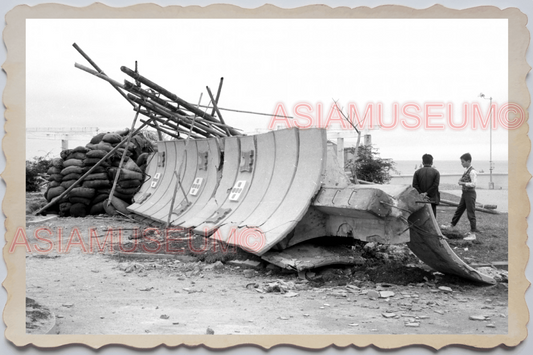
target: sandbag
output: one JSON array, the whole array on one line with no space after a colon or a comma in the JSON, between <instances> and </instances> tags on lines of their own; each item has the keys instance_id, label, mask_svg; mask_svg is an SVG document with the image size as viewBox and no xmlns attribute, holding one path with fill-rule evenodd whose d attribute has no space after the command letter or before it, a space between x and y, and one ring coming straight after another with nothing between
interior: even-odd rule
<instances>
[{"instance_id":1,"label":"sandbag","mask_svg":"<svg viewBox=\"0 0 533 355\"><path fill-rule=\"evenodd\" d=\"M48 187L50 188L60 186L60 182L55 181L51 181L48 183Z\"/></svg>"},{"instance_id":2,"label":"sandbag","mask_svg":"<svg viewBox=\"0 0 533 355\"><path fill-rule=\"evenodd\" d=\"M120 178L120 180L143 180L143 176L142 173L129 170L125 169L121 169ZM118 169L114 167L108 169L108 173L110 176L112 181L114 179Z\"/></svg>"},{"instance_id":3,"label":"sandbag","mask_svg":"<svg viewBox=\"0 0 533 355\"><path fill-rule=\"evenodd\" d=\"M130 159L124 164L123 168L126 169L137 172L142 173L142 171L139 167L133 160Z\"/></svg>"},{"instance_id":4,"label":"sandbag","mask_svg":"<svg viewBox=\"0 0 533 355\"><path fill-rule=\"evenodd\" d=\"M51 167L47 170L47 174L51 175L54 174L60 174L62 169L57 167L51 166L53 167Z\"/></svg>"},{"instance_id":5,"label":"sandbag","mask_svg":"<svg viewBox=\"0 0 533 355\"><path fill-rule=\"evenodd\" d=\"M98 194L105 194L109 195L111 191L111 188L106 188L108 189L98 189Z\"/></svg>"},{"instance_id":6,"label":"sandbag","mask_svg":"<svg viewBox=\"0 0 533 355\"><path fill-rule=\"evenodd\" d=\"M106 150L101 150L98 149L94 150L90 150L90 151L86 153L86 157L89 158L97 158L101 159L102 158L108 153Z\"/></svg>"},{"instance_id":7,"label":"sandbag","mask_svg":"<svg viewBox=\"0 0 533 355\"><path fill-rule=\"evenodd\" d=\"M87 206L88 206L91 204L91 200L89 199L77 196L70 196L69 199L70 202L74 204L79 203L83 204Z\"/></svg>"},{"instance_id":8,"label":"sandbag","mask_svg":"<svg viewBox=\"0 0 533 355\"><path fill-rule=\"evenodd\" d=\"M70 215L73 217L85 217L87 214L87 206L82 203L75 203L71 206L70 211Z\"/></svg>"},{"instance_id":9,"label":"sandbag","mask_svg":"<svg viewBox=\"0 0 533 355\"><path fill-rule=\"evenodd\" d=\"M81 152L75 152L68 155L67 160L70 159L77 159L82 160L86 158L86 154Z\"/></svg>"},{"instance_id":10,"label":"sandbag","mask_svg":"<svg viewBox=\"0 0 533 355\"><path fill-rule=\"evenodd\" d=\"M97 144L101 142L103 137L106 135L106 132L101 132L103 133L99 133L93 137L90 141L91 144Z\"/></svg>"},{"instance_id":11,"label":"sandbag","mask_svg":"<svg viewBox=\"0 0 533 355\"><path fill-rule=\"evenodd\" d=\"M102 160L99 158L86 158L83 162L86 167L95 165ZM109 167L110 165L107 161L104 160L98 165L104 167Z\"/></svg>"},{"instance_id":12,"label":"sandbag","mask_svg":"<svg viewBox=\"0 0 533 355\"><path fill-rule=\"evenodd\" d=\"M129 195L123 194L115 190L114 192L114 196L126 202L131 204L134 194Z\"/></svg>"},{"instance_id":13,"label":"sandbag","mask_svg":"<svg viewBox=\"0 0 533 355\"><path fill-rule=\"evenodd\" d=\"M70 215L70 209L72 205L70 202L67 202L59 204L59 208L60 216L62 217L66 217Z\"/></svg>"},{"instance_id":14,"label":"sandbag","mask_svg":"<svg viewBox=\"0 0 533 355\"><path fill-rule=\"evenodd\" d=\"M78 180L83 175L79 174L74 173L70 174L69 174L63 177L63 181L72 180Z\"/></svg>"},{"instance_id":15,"label":"sandbag","mask_svg":"<svg viewBox=\"0 0 533 355\"><path fill-rule=\"evenodd\" d=\"M103 206L103 207L105 211L108 215L113 216L117 214L116 211L115 207L111 204L108 204L108 199L107 199L102 202Z\"/></svg>"},{"instance_id":16,"label":"sandbag","mask_svg":"<svg viewBox=\"0 0 533 355\"><path fill-rule=\"evenodd\" d=\"M59 158L55 158L51 160L51 165L55 167L62 168L63 166L63 159Z\"/></svg>"},{"instance_id":17,"label":"sandbag","mask_svg":"<svg viewBox=\"0 0 533 355\"><path fill-rule=\"evenodd\" d=\"M112 205L119 211L124 214L129 214L131 213L127 210L127 206L129 206L129 203L127 203L119 198L118 198L115 196L110 196L111 202Z\"/></svg>"},{"instance_id":18,"label":"sandbag","mask_svg":"<svg viewBox=\"0 0 533 355\"><path fill-rule=\"evenodd\" d=\"M84 198L91 199L95 197L96 191L94 188L80 187L76 187L71 190L69 196L83 197Z\"/></svg>"},{"instance_id":19,"label":"sandbag","mask_svg":"<svg viewBox=\"0 0 533 355\"><path fill-rule=\"evenodd\" d=\"M136 161L136 164L140 167L146 164L149 156L149 153L144 153L140 154Z\"/></svg>"},{"instance_id":20,"label":"sandbag","mask_svg":"<svg viewBox=\"0 0 533 355\"><path fill-rule=\"evenodd\" d=\"M128 157L132 155L133 153L129 150L122 147L121 147L117 149L115 153L115 157L117 157L119 161L126 150L126 154L125 152L126 157Z\"/></svg>"},{"instance_id":21,"label":"sandbag","mask_svg":"<svg viewBox=\"0 0 533 355\"><path fill-rule=\"evenodd\" d=\"M110 181L106 179L107 180L96 180L84 181L83 183L83 187L91 188L93 189L106 188L111 187L111 183Z\"/></svg>"},{"instance_id":22,"label":"sandbag","mask_svg":"<svg viewBox=\"0 0 533 355\"><path fill-rule=\"evenodd\" d=\"M47 180L49 181L53 181L60 182L63 180L63 175L59 174L53 174L49 176Z\"/></svg>"},{"instance_id":23,"label":"sandbag","mask_svg":"<svg viewBox=\"0 0 533 355\"><path fill-rule=\"evenodd\" d=\"M110 152L113 148L111 144L103 142L93 145L93 149L96 150L104 150L108 152Z\"/></svg>"},{"instance_id":24,"label":"sandbag","mask_svg":"<svg viewBox=\"0 0 533 355\"><path fill-rule=\"evenodd\" d=\"M78 166L80 167L84 166L84 164L83 160L75 159L68 159L70 160L66 160L63 164L64 167L74 166Z\"/></svg>"},{"instance_id":25,"label":"sandbag","mask_svg":"<svg viewBox=\"0 0 533 355\"><path fill-rule=\"evenodd\" d=\"M120 135L121 136L125 136L129 134L130 130L129 128L125 128L125 129L115 132L116 133Z\"/></svg>"},{"instance_id":26,"label":"sandbag","mask_svg":"<svg viewBox=\"0 0 533 355\"><path fill-rule=\"evenodd\" d=\"M109 194L99 194L92 200L92 204L96 204L103 201L109 197Z\"/></svg>"},{"instance_id":27,"label":"sandbag","mask_svg":"<svg viewBox=\"0 0 533 355\"><path fill-rule=\"evenodd\" d=\"M67 158L72 152L72 150L71 149L67 149L60 152L60 158L64 160L67 160Z\"/></svg>"},{"instance_id":28,"label":"sandbag","mask_svg":"<svg viewBox=\"0 0 533 355\"><path fill-rule=\"evenodd\" d=\"M106 173L107 175L107 167L105 167L98 165L100 166L95 167L93 166L91 171L91 175L94 174L102 173Z\"/></svg>"},{"instance_id":29,"label":"sandbag","mask_svg":"<svg viewBox=\"0 0 533 355\"><path fill-rule=\"evenodd\" d=\"M92 173L86 176L84 180L86 181L97 180L108 180L108 174L105 172L101 172L103 173Z\"/></svg>"},{"instance_id":30,"label":"sandbag","mask_svg":"<svg viewBox=\"0 0 533 355\"><path fill-rule=\"evenodd\" d=\"M126 195L130 195L132 196L136 194L136 193L139 189L139 187L127 188L122 188L119 186L117 186L116 189L116 191L122 194Z\"/></svg>"},{"instance_id":31,"label":"sandbag","mask_svg":"<svg viewBox=\"0 0 533 355\"><path fill-rule=\"evenodd\" d=\"M117 143L121 142L122 138L119 134L115 133L106 133L102 139L103 142L110 143L110 144Z\"/></svg>"},{"instance_id":32,"label":"sandbag","mask_svg":"<svg viewBox=\"0 0 533 355\"><path fill-rule=\"evenodd\" d=\"M89 212L90 215L95 215L107 213L106 212L104 208L104 204L103 201L100 202L92 205Z\"/></svg>"},{"instance_id":33,"label":"sandbag","mask_svg":"<svg viewBox=\"0 0 533 355\"><path fill-rule=\"evenodd\" d=\"M58 187L53 187L48 189L46 196L47 201L49 202L53 199L58 196L66 190L65 188L61 186L56 186Z\"/></svg>"},{"instance_id":34,"label":"sandbag","mask_svg":"<svg viewBox=\"0 0 533 355\"><path fill-rule=\"evenodd\" d=\"M67 189L74 184L77 180L77 179L75 180L66 180L62 181L60 185L66 189Z\"/></svg>"},{"instance_id":35,"label":"sandbag","mask_svg":"<svg viewBox=\"0 0 533 355\"><path fill-rule=\"evenodd\" d=\"M87 153L89 149L85 147L81 146L79 146L77 147L73 149L72 148L72 153L79 152L83 153Z\"/></svg>"},{"instance_id":36,"label":"sandbag","mask_svg":"<svg viewBox=\"0 0 533 355\"><path fill-rule=\"evenodd\" d=\"M120 180L117 185L122 188L125 189L132 188L136 188L142 185L142 181L140 180Z\"/></svg>"},{"instance_id":37,"label":"sandbag","mask_svg":"<svg viewBox=\"0 0 533 355\"><path fill-rule=\"evenodd\" d=\"M64 176L74 173L77 174L83 174L84 172L83 168L78 166L70 166L65 168L61 171L61 174Z\"/></svg>"}]
</instances>

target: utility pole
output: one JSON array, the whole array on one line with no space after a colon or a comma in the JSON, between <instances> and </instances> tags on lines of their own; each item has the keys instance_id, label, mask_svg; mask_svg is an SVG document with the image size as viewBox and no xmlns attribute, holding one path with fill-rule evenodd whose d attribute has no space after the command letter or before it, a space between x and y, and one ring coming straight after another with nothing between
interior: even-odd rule
<instances>
[{"instance_id":1,"label":"utility pole","mask_svg":"<svg viewBox=\"0 0 533 355\"><path fill-rule=\"evenodd\" d=\"M489 109L490 111L490 119L489 123L490 139L490 147L489 168L490 178L489 185L489 189L492 190L494 189L494 185L492 177L493 170L492 151L492 128L493 122L492 111L492 97L489 97L490 103ZM483 93L482 92L479 96L485 99L487 99Z\"/></svg>"}]
</instances>

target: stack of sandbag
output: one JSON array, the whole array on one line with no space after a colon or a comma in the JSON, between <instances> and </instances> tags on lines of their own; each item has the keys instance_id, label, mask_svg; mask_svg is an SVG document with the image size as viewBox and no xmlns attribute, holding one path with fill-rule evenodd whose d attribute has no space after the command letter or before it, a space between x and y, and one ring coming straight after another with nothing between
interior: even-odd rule
<instances>
[{"instance_id":1,"label":"stack of sandbag","mask_svg":"<svg viewBox=\"0 0 533 355\"><path fill-rule=\"evenodd\" d=\"M93 137L87 145L61 151L61 158L54 159L48 172L49 178L48 191L44 194L48 201L58 196L75 183L78 179L92 168L95 168L54 207L59 209L60 216L84 217L89 214L115 214L117 210L123 213L127 212L126 208L143 183L148 156L154 149L154 144L141 133L132 137L129 143L123 145L103 161L100 161L129 134L129 128L121 131L100 133ZM122 165L120 177L114 192L114 197L109 204L109 196L124 150L126 155ZM93 166L99 163L97 167Z\"/></svg>"},{"instance_id":2,"label":"stack of sandbag","mask_svg":"<svg viewBox=\"0 0 533 355\"><path fill-rule=\"evenodd\" d=\"M112 183L109 179L107 172L107 170L110 166L110 159L108 157L92 170L92 172L83 180L83 187L93 189L95 192L87 211L87 213L93 215L106 213L103 207L103 201L107 199L111 190ZM100 139L106 134L100 134L92 138L90 143L86 147L88 150L86 154L87 157L84 162L85 166L88 170L92 168L98 163L113 149L112 145Z\"/></svg>"},{"instance_id":3,"label":"stack of sandbag","mask_svg":"<svg viewBox=\"0 0 533 355\"><path fill-rule=\"evenodd\" d=\"M45 197L48 202L62 194L65 190L65 188L61 186L63 175L60 173L63 169L63 158L56 158L51 160L51 167L47 170L48 178L48 187L45 193ZM50 211L53 212L57 212L59 207L56 203Z\"/></svg>"}]
</instances>

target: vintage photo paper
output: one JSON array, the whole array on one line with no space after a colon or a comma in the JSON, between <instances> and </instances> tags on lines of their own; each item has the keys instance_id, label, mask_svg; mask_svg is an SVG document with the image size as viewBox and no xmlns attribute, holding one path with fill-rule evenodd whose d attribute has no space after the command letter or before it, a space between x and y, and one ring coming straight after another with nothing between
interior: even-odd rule
<instances>
[{"instance_id":1,"label":"vintage photo paper","mask_svg":"<svg viewBox=\"0 0 533 355\"><path fill-rule=\"evenodd\" d=\"M283 343L310 349L353 346L391 349L419 343L436 349L455 344L484 349L518 345L527 335L528 311L524 296L529 284L524 273L528 259L526 219L529 212L526 185L531 176L525 167L530 148L528 117L530 97L525 80L530 68L525 58L530 38L526 15L518 9L485 6L456 10L437 5L421 10L398 6L339 8L317 5L287 10L268 5L252 10L230 5L199 7L139 5L116 9L99 3L83 8L54 4L18 6L7 14L3 36L7 51L3 148L8 162L2 176L7 186L3 206L7 231L3 254L9 275L3 283L9 297L3 314L7 339L17 346L56 347L67 344L83 344L96 349L111 343L140 348L205 345L216 350L249 343L266 349ZM426 153L431 154L440 173L440 200L434 217L427 194L410 187ZM396 162L385 181L375 177L362 178L356 141L383 164ZM52 163L35 192L28 190L28 170L45 159ZM153 133L129 134L144 124ZM466 202L468 212L451 217ZM316 238L323 244L300 244ZM82 179L84 188L69 188ZM370 180L384 185L365 185Z\"/></svg>"}]
</instances>

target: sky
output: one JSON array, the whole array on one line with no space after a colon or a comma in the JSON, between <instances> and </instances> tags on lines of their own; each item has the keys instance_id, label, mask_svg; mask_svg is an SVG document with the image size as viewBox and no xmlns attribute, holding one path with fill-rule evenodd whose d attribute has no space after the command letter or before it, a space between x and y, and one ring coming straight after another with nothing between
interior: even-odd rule
<instances>
[{"instance_id":1,"label":"sky","mask_svg":"<svg viewBox=\"0 0 533 355\"><path fill-rule=\"evenodd\" d=\"M463 129L452 130L447 123L446 112L452 112L456 125L464 119L463 104L478 105L483 115L489 112L489 100L478 96L482 92L499 107L507 102L508 65L507 19L176 19L28 19L26 25L26 83L27 127L97 127L104 132L131 126L134 115L131 106L108 83L74 67L75 62L91 67L71 45L76 43L112 78L120 82L130 78L119 70L122 65L134 69L137 60L139 73L191 103L197 103L201 94L203 105L208 103L207 86L216 91L220 78L225 77L219 107L273 114L280 106L293 118L290 123L306 124L308 115L315 124L320 116L324 124L335 99L345 114L350 107L356 107L361 118L367 105L373 105L375 118L381 117L385 125L392 123L394 105L398 104L398 123L389 129L379 128L372 130L372 142L383 157L398 160L415 160L430 152L436 160L455 160L466 151L479 160L489 160L490 130L470 125ZM222 111L225 122L246 132L267 130L272 117ZM493 160L508 160L507 130L498 125L492 132ZM58 155L60 148L59 142L27 139L26 156L30 158L48 152ZM417 121L406 116L420 108L421 122L425 121L424 106L439 104L428 110L437 116L428 122L433 126L443 123L445 128L405 128L399 122L412 124ZM71 147L88 142L90 135L82 141L69 142ZM346 138L345 146L354 145L355 139ZM339 130L338 120L331 128Z\"/></svg>"}]
</instances>

